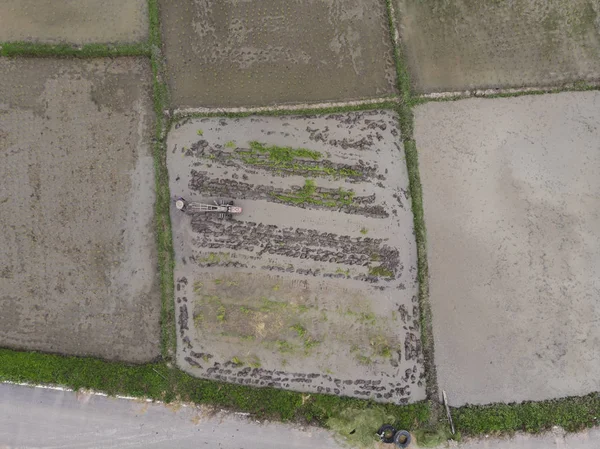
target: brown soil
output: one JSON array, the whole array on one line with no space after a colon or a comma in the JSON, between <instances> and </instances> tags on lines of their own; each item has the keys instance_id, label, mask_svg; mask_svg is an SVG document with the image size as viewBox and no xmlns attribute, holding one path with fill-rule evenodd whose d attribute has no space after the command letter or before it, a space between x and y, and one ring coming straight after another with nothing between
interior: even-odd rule
<instances>
[{"instance_id":1,"label":"brown soil","mask_svg":"<svg viewBox=\"0 0 600 449\"><path fill-rule=\"evenodd\" d=\"M154 181L150 139L153 126L149 61L142 59L124 58L95 60L13 59L1 58L0 65L0 225L0 238L0 345L20 349L31 349L77 355L91 355L134 362L149 361L160 354L159 313L160 309L153 228Z\"/></svg>"}]
</instances>

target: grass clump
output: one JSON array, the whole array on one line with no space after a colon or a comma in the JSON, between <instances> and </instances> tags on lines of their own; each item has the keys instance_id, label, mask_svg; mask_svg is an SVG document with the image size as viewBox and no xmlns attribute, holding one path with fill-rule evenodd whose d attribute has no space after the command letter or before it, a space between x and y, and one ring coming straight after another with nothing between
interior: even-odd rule
<instances>
[{"instance_id":1,"label":"grass clump","mask_svg":"<svg viewBox=\"0 0 600 449\"><path fill-rule=\"evenodd\" d=\"M253 354L250 358L249 362L248 360L248 365L253 368L260 368L261 366L261 362L258 356L254 355Z\"/></svg>"},{"instance_id":2,"label":"grass clump","mask_svg":"<svg viewBox=\"0 0 600 449\"><path fill-rule=\"evenodd\" d=\"M375 267L369 267L368 273L373 276L388 277L393 277L395 273L391 270L383 266L377 266Z\"/></svg>"},{"instance_id":3,"label":"grass clump","mask_svg":"<svg viewBox=\"0 0 600 449\"><path fill-rule=\"evenodd\" d=\"M280 311L284 309L288 308L289 304L288 303L270 300L264 296L261 300L261 304L259 308L259 312L267 313L276 311Z\"/></svg>"},{"instance_id":4,"label":"grass clump","mask_svg":"<svg viewBox=\"0 0 600 449\"><path fill-rule=\"evenodd\" d=\"M362 354L357 354L359 355L356 355L357 362L361 365L365 366L369 366L373 364L373 360L369 357Z\"/></svg>"},{"instance_id":5,"label":"grass clump","mask_svg":"<svg viewBox=\"0 0 600 449\"><path fill-rule=\"evenodd\" d=\"M389 345L387 340L382 335L378 335L370 340L370 344L374 355L385 358L390 358L392 355L391 348Z\"/></svg>"},{"instance_id":6,"label":"grass clump","mask_svg":"<svg viewBox=\"0 0 600 449\"><path fill-rule=\"evenodd\" d=\"M223 306L219 306L218 310L217 308L217 313L216 317L218 322L225 322L226 320L226 308Z\"/></svg>"},{"instance_id":7,"label":"grass clump","mask_svg":"<svg viewBox=\"0 0 600 449\"><path fill-rule=\"evenodd\" d=\"M296 324L290 327L290 328L295 331L300 338L304 338L306 336L307 332L305 328L301 325L300 324Z\"/></svg>"},{"instance_id":8,"label":"grass clump","mask_svg":"<svg viewBox=\"0 0 600 449\"><path fill-rule=\"evenodd\" d=\"M364 227L360 229L360 233L364 235L366 235L368 233L368 229Z\"/></svg>"},{"instance_id":9,"label":"grass clump","mask_svg":"<svg viewBox=\"0 0 600 449\"><path fill-rule=\"evenodd\" d=\"M304 347L307 352L311 350L313 348L321 344L321 341L314 339L311 337L306 337L304 340Z\"/></svg>"},{"instance_id":10,"label":"grass clump","mask_svg":"<svg viewBox=\"0 0 600 449\"><path fill-rule=\"evenodd\" d=\"M306 178L304 186L290 194L272 194L275 198L285 203L296 205L313 204L333 208L337 208L353 204L355 193L352 191L347 191L340 187L335 193L318 192L314 180Z\"/></svg>"},{"instance_id":11,"label":"grass clump","mask_svg":"<svg viewBox=\"0 0 600 449\"><path fill-rule=\"evenodd\" d=\"M350 276L350 270L349 268L344 270L340 267L338 267L335 272L337 274L343 274L348 277Z\"/></svg>"},{"instance_id":12,"label":"grass clump","mask_svg":"<svg viewBox=\"0 0 600 449\"><path fill-rule=\"evenodd\" d=\"M296 349L292 344L287 341L283 340L279 340L275 342L276 347L279 352L283 354L288 353L293 353Z\"/></svg>"},{"instance_id":13,"label":"grass clump","mask_svg":"<svg viewBox=\"0 0 600 449\"><path fill-rule=\"evenodd\" d=\"M317 160L321 159L322 155L320 152L302 148L282 147L274 145L268 146L256 141L252 141L249 143L251 151L255 154L259 153L268 155L269 160L276 162L290 162L299 158Z\"/></svg>"},{"instance_id":14,"label":"grass clump","mask_svg":"<svg viewBox=\"0 0 600 449\"><path fill-rule=\"evenodd\" d=\"M250 151L241 151L237 152L237 156L246 164L255 166L271 168L276 170L287 171L294 173L303 172L309 172L313 175L323 175L335 177L354 177L361 176L360 172L351 168L345 167L339 168L321 164L315 164L307 163L306 160L313 162L321 159L322 155L320 152L303 148L282 147L273 145L269 146L256 141L249 142L250 147Z\"/></svg>"},{"instance_id":15,"label":"grass clump","mask_svg":"<svg viewBox=\"0 0 600 449\"><path fill-rule=\"evenodd\" d=\"M201 326L204 321L204 315L201 313L194 315L193 320L195 327L201 327Z\"/></svg>"},{"instance_id":16,"label":"grass clump","mask_svg":"<svg viewBox=\"0 0 600 449\"><path fill-rule=\"evenodd\" d=\"M206 255L206 256L199 259L198 260L199 263L209 264L213 265L218 264L222 262L226 262L230 260L230 253L223 253L211 252Z\"/></svg>"}]
</instances>

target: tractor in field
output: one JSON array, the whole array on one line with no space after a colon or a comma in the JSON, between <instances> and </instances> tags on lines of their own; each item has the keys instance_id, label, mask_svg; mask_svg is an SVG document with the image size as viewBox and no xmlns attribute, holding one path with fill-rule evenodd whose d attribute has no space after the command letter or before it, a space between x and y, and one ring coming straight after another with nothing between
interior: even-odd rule
<instances>
[{"instance_id":1,"label":"tractor in field","mask_svg":"<svg viewBox=\"0 0 600 449\"><path fill-rule=\"evenodd\" d=\"M175 205L177 209L185 213L191 214L200 213L217 213L220 218L232 218L233 214L242 214L242 208L238 206L234 206L234 201L219 200L215 200L213 204L197 202L189 202L180 196L175 202Z\"/></svg>"}]
</instances>

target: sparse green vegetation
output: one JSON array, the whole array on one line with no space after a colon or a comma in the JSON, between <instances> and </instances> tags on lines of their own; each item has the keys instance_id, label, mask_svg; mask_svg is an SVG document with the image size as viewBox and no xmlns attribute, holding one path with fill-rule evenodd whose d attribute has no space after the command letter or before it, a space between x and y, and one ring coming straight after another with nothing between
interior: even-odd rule
<instances>
[{"instance_id":1,"label":"sparse green vegetation","mask_svg":"<svg viewBox=\"0 0 600 449\"><path fill-rule=\"evenodd\" d=\"M373 267L369 267L368 271L369 275L375 276L386 277L392 277L394 276L394 272L385 267L380 265L380 266Z\"/></svg>"},{"instance_id":2,"label":"sparse green vegetation","mask_svg":"<svg viewBox=\"0 0 600 449\"><path fill-rule=\"evenodd\" d=\"M356 358L359 364L364 366L368 366L373 364L373 360L369 357L362 354L358 354L357 353Z\"/></svg>"},{"instance_id":3,"label":"sparse green vegetation","mask_svg":"<svg viewBox=\"0 0 600 449\"><path fill-rule=\"evenodd\" d=\"M291 329L295 331L299 337L303 339L306 335L307 331L306 330L303 326L299 324L294 324L296 325L291 326Z\"/></svg>"},{"instance_id":4,"label":"sparse green vegetation","mask_svg":"<svg viewBox=\"0 0 600 449\"><path fill-rule=\"evenodd\" d=\"M377 335L370 340L370 345L372 349L374 355L379 357L390 358L392 354L391 349L387 340L383 335Z\"/></svg>"},{"instance_id":5,"label":"sparse green vegetation","mask_svg":"<svg viewBox=\"0 0 600 449\"><path fill-rule=\"evenodd\" d=\"M268 146L256 141L252 141L249 143L251 151L255 154L264 154L268 155L269 160L277 162L289 162L299 158L317 160L321 159L322 155L320 152L310 150L303 148L299 148L295 149L290 147L282 147L274 145Z\"/></svg>"},{"instance_id":6,"label":"sparse green vegetation","mask_svg":"<svg viewBox=\"0 0 600 449\"><path fill-rule=\"evenodd\" d=\"M364 235L366 235L368 233L368 229L364 227L362 229L361 227L360 233Z\"/></svg>"},{"instance_id":7,"label":"sparse green vegetation","mask_svg":"<svg viewBox=\"0 0 600 449\"><path fill-rule=\"evenodd\" d=\"M360 312L356 312L349 308L341 312L347 315L355 317L357 321L363 324L376 325L376 315L372 312L366 312L364 311Z\"/></svg>"},{"instance_id":8,"label":"sparse green vegetation","mask_svg":"<svg viewBox=\"0 0 600 449\"><path fill-rule=\"evenodd\" d=\"M247 315L251 313L251 309L249 309L249 308L245 306L241 306L240 309L240 310L243 314Z\"/></svg>"},{"instance_id":9,"label":"sparse green vegetation","mask_svg":"<svg viewBox=\"0 0 600 449\"><path fill-rule=\"evenodd\" d=\"M197 131L197 135L199 136L203 136L203 131L202 129L198 129Z\"/></svg>"},{"instance_id":10,"label":"sparse green vegetation","mask_svg":"<svg viewBox=\"0 0 600 449\"><path fill-rule=\"evenodd\" d=\"M201 313L197 313L199 314L194 315L193 319L195 327L200 327L202 324L204 320L204 315Z\"/></svg>"},{"instance_id":11,"label":"sparse green vegetation","mask_svg":"<svg viewBox=\"0 0 600 449\"><path fill-rule=\"evenodd\" d=\"M225 143L225 147L228 148L233 149L237 148L237 146L234 141L229 141Z\"/></svg>"},{"instance_id":12,"label":"sparse green vegetation","mask_svg":"<svg viewBox=\"0 0 600 449\"><path fill-rule=\"evenodd\" d=\"M335 273L338 274L343 274L348 277L349 275L350 277L350 270L349 268L344 270L340 267L338 267Z\"/></svg>"},{"instance_id":13,"label":"sparse green vegetation","mask_svg":"<svg viewBox=\"0 0 600 449\"><path fill-rule=\"evenodd\" d=\"M266 313L286 309L289 305L288 303L270 300L264 296L261 300L261 305L259 309L261 312Z\"/></svg>"},{"instance_id":14,"label":"sparse green vegetation","mask_svg":"<svg viewBox=\"0 0 600 449\"><path fill-rule=\"evenodd\" d=\"M313 348L321 344L322 343L318 340L313 339L310 337L308 337L304 339L304 347L306 351L310 351Z\"/></svg>"},{"instance_id":15,"label":"sparse green vegetation","mask_svg":"<svg viewBox=\"0 0 600 449\"><path fill-rule=\"evenodd\" d=\"M228 262L231 257L230 253L209 252L205 257L202 257L196 260L200 263L207 264L216 265L222 262Z\"/></svg>"},{"instance_id":16,"label":"sparse green vegetation","mask_svg":"<svg viewBox=\"0 0 600 449\"><path fill-rule=\"evenodd\" d=\"M224 306L220 306L217 310L217 314L216 316L218 321L220 322L224 322L226 319L226 309Z\"/></svg>"},{"instance_id":17,"label":"sparse green vegetation","mask_svg":"<svg viewBox=\"0 0 600 449\"><path fill-rule=\"evenodd\" d=\"M311 204L334 208L351 205L355 195L353 191L347 191L341 188L337 192L333 193L319 192L314 181L306 178L304 186L292 193L286 195L282 194L273 194L273 196L283 202L296 205L305 204Z\"/></svg>"},{"instance_id":18,"label":"sparse green vegetation","mask_svg":"<svg viewBox=\"0 0 600 449\"><path fill-rule=\"evenodd\" d=\"M296 348L290 343L287 341L283 340L279 340L275 342L275 343L277 350L282 354L295 352Z\"/></svg>"},{"instance_id":19,"label":"sparse green vegetation","mask_svg":"<svg viewBox=\"0 0 600 449\"><path fill-rule=\"evenodd\" d=\"M252 355L249 360L248 363L249 366L253 368L260 368L261 366L261 362L258 356L254 355Z\"/></svg>"},{"instance_id":20,"label":"sparse green vegetation","mask_svg":"<svg viewBox=\"0 0 600 449\"><path fill-rule=\"evenodd\" d=\"M243 366L244 364L244 362L236 356L232 358L231 361L235 366Z\"/></svg>"},{"instance_id":21,"label":"sparse green vegetation","mask_svg":"<svg viewBox=\"0 0 600 449\"><path fill-rule=\"evenodd\" d=\"M282 147L273 145L268 146L256 141L251 141L249 150L239 150L229 157L236 157L241 159L245 164L254 166L270 168L279 171L284 171L296 173L309 172L315 176L329 176L337 178L342 177L354 177L361 176L360 172L348 167L336 167L326 161L319 164L314 164L314 161L322 160L322 155L320 152L302 148Z\"/></svg>"}]
</instances>

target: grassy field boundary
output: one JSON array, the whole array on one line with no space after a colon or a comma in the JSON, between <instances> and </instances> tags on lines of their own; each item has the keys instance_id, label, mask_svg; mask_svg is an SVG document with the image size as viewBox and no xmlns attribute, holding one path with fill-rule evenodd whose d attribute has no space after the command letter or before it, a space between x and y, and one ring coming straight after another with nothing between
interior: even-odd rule
<instances>
[{"instance_id":1,"label":"grassy field boundary","mask_svg":"<svg viewBox=\"0 0 600 449\"><path fill-rule=\"evenodd\" d=\"M418 95L412 99L412 105L414 106L431 102L437 102L454 101L472 98L482 98L489 99L517 97L535 95L554 94L566 92L578 92L595 91L600 90L600 82L592 82L582 80L571 83L568 83L561 86L543 86L519 88L493 89L483 89L455 92L444 92Z\"/></svg>"},{"instance_id":2,"label":"grassy field boundary","mask_svg":"<svg viewBox=\"0 0 600 449\"><path fill-rule=\"evenodd\" d=\"M254 418L275 420L285 422L291 421L326 426L329 419L349 409L369 413L382 413L391 419L399 426L412 429L419 428L429 420L429 406L425 402L400 406L376 403L360 399L318 394L308 394L266 387L259 388L195 378L163 362L137 365L106 361L94 358L76 357L34 352L24 352L0 348L0 381L46 385L60 385L77 391L81 389L117 395L171 402L175 401L188 402L248 413Z\"/></svg>"},{"instance_id":3,"label":"grassy field boundary","mask_svg":"<svg viewBox=\"0 0 600 449\"><path fill-rule=\"evenodd\" d=\"M414 229L417 248L418 281L419 285L418 296L419 304L421 341L426 377L426 392L427 398L431 403L431 425L435 426L441 414L435 362L434 361L434 347L431 306L429 300L429 276L428 271L426 229L423 206L422 187L420 178L417 146L413 136L414 126L413 108L414 100L410 76L403 56L404 52L398 31L393 0L386 0L390 38L393 45L393 53L397 76L397 86L401 100L397 106L401 135L405 153L414 223Z\"/></svg>"},{"instance_id":4,"label":"grassy field boundary","mask_svg":"<svg viewBox=\"0 0 600 449\"><path fill-rule=\"evenodd\" d=\"M150 29L148 45L150 50L149 54L152 68L153 90L153 101L155 116L155 129L153 146L154 158L156 199L155 206L155 223L161 295L161 353L164 360L169 361L174 361L176 352L176 335L174 293L174 255L170 215L170 198L169 181L166 158L166 140L167 132L170 127L170 120L165 117L164 112L169 103L169 96L165 76L165 65L162 50L162 44L160 22L160 14L158 0L148 0Z\"/></svg>"},{"instance_id":5,"label":"grassy field boundary","mask_svg":"<svg viewBox=\"0 0 600 449\"><path fill-rule=\"evenodd\" d=\"M322 115L340 113L354 112L385 109L388 110L395 110L398 103L394 98L389 99L391 100L372 103L368 102L357 104L352 104L337 106L327 106L303 107L296 109L292 109L262 108L258 110L238 111L223 111L191 112L187 113L183 112L174 112L171 117L172 123L178 123L188 119L217 117L238 118L242 118L252 116L299 116Z\"/></svg>"},{"instance_id":6,"label":"grassy field boundary","mask_svg":"<svg viewBox=\"0 0 600 449\"><path fill-rule=\"evenodd\" d=\"M341 416L348 410L389 417L398 427L418 431L429 429L430 409L428 401L407 405L380 404L360 399L317 394L306 394L270 388L259 388L195 378L163 362L137 365L106 361L94 358L66 356L44 353L0 349L0 381L38 385L59 385L77 391L81 389L117 395L171 402L175 401L188 402L249 413L254 418L307 423L328 427L329 420ZM465 406L452 409L455 426L463 436L475 436L485 434L509 434L519 431L538 433L558 425L571 432L586 429L600 424L600 393L594 393L586 396L536 402L525 402L517 404L495 404L480 406Z\"/></svg>"},{"instance_id":7,"label":"grassy field boundary","mask_svg":"<svg viewBox=\"0 0 600 449\"><path fill-rule=\"evenodd\" d=\"M6 42L0 44L0 56L5 57L47 57L70 58L90 58L113 57L136 56L150 56L150 47L147 42L128 44L102 44L98 43L81 45L65 44L52 44L29 42Z\"/></svg>"}]
</instances>

